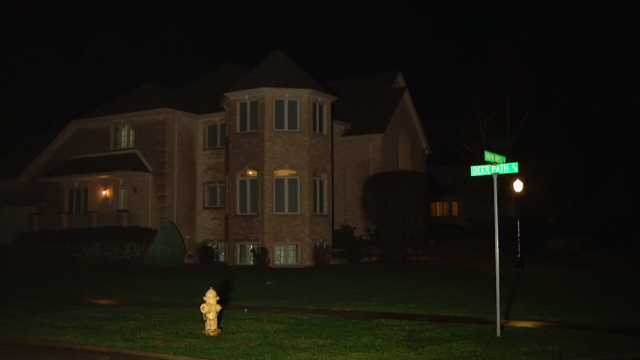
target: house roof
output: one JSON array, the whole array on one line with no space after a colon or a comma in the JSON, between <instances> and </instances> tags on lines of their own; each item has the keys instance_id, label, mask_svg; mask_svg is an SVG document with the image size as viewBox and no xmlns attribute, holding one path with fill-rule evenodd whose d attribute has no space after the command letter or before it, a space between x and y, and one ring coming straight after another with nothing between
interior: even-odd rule
<instances>
[{"instance_id":1,"label":"house roof","mask_svg":"<svg viewBox=\"0 0 640 360\"><path fill-rule=\"evenodd\" d=\"M292 60L280 50L276 50L271 53L251 71L239 81L228 88L226 92L231 92L251 89L264 87L281 88L306 89L314 90L328 94L332 94L319 82L312 77Z\"/></svg>"},{"instance_id":2,"label":"house roof","mask_svg":"<svg viewBox=\"0 0 640 360\"><path fill-rule=\"evenodd\" d=\"M353 124L345 135L360 135L384 133L393 115L406 91L406 87L392 87L399 75L399 71L329 82L328 86L337 94L338 98L334 103L334 118Z\"/></svg>"},{"instance_id":3,"label":"house roof","mask_svg":"<svg viewBox=\"0 0 640 360\"><path fill-rule=\"evenodd\" d=\"M234 64L229 63L178 90L160 86L150 83L146 83L105 104L97 109L87 113L80 118L89 118L164 108L190 112L196 114L203 114L224 111L220 103L224 90L247 74L250 70Z\"/></svg>"},{"instance_id":4,"label":"house roof","mask_svg":"<svg viewBox=\"0 0 640 360\"><path fill-rule=\"evenodd\" d=\"M60 165L40 175L39 177L50 177L74 175L111 173L116 172L143 172L147 173L151 171L145 164L137 152L122 153L109 155L100 155L72 158Z\"/></svg>"}]
</instances>

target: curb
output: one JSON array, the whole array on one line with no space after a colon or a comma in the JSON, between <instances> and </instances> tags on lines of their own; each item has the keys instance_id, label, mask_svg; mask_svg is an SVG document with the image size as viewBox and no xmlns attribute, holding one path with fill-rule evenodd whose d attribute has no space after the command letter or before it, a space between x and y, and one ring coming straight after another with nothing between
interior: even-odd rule
<instances>
[{"instance_id":1,"label":"curb","mask_svg":"<svg viewBox=\"0 0 640 360\"><path fill-rule=\"evenodd\" d=\"M148 352L139 350L135 350L89 345L85 345L57 342L28 340L9 338L0 338L0 345L20 346L70 350L77 350L101 353L106 353L135 356L151 359L166 360L209 360L209 359L190 357L191 356Z\"/></svg>"}]
</instances>

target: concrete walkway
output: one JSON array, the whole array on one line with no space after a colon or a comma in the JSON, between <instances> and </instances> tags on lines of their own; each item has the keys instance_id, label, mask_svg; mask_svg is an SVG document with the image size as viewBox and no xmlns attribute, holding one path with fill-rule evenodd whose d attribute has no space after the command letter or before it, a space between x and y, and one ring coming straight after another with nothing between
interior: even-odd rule
<instances>
[{"instance_id":1,"label":"concrete walkway","mask_svg":"<svg viewBox=\"0 0 640 360\"><path fill-rule=\"evenodd\" d=\"M475 317L417 314L409 313L339 310L277 307L265 306L225 305L224 309L235 311L283 313L306 314L336 316L352 319L386 319L412 321L422 321L445 324L454 323L459 323L483 325L495 325L495 319ZM553 328L588 331L637 336L640 337L640 328L636 327L611 325L562 322L503 319L501 322L503 327ZM125 306L130 305L154 307L183 307L199 309L200 303L127 300L113 299L88 299L53 297L39 297L37 298L23 298L23 300L35 300L115 306Z\"/></svg>"}]
</instances>

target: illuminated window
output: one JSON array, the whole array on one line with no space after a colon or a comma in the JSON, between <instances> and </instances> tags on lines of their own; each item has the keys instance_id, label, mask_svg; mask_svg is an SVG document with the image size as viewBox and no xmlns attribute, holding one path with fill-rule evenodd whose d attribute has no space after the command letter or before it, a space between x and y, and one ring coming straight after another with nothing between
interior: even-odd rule
<instances>
[{"instance_id":1,"label":"illuminated window","mask_svg":"<svg viewBox=\"0 0 640 360\"><path fill-rule=\"evenodd\" d=\"M238 201L237 214L258 214L258 186L257 171L253 170L247 170L242 172L238 176Z\"/></svg>"},{"instance_id":2,"label":"illuminated window","mask_svg":"<svg viewBox=\"0 0 640 360\"><path fill-rule=\"evenodd\" d=\"M226 188L224 184L206 184L205 187L205 207L208 208L221 207L225 207L226 203Z\"/></svg>"},{"instance_id":3,"label":"illuminated window","mask_svg":"<svg viewBox=\"0 0 640 360\"><path fill-rule=\"evenodd\" d=\"M444 202L442 203L443 211L443 216L449 216L449 204L448 202Z\"/></svg>"},{"instance_id":4,"label":"illuminated window","mask_svg":"<svg viewBox=\"0 0 640 360\"><path fill-rule=\"evenodd\" d=\"M274 129L279 130L299 130L298 121L299 117L298 114L298 100L292 100L276 99L274 109Z\"/></svg>"},{"instance_id":5,"label":"illuminated window","mask_svg":"<svg viewBox=\"0 0 640 360\"><path fill-rule=\"evenodd\" d=\"M238 247L239 251L238 252L238 264L245 265L249 265L253 264L253 254L251 250L256 249L257 249L257 244L239 244Z\"/></svg>"},{"instance_id":6,"label":"illuminated window","mask_svg":"<svg viewBox=\"0 0 640 360\"><path fill-rule=\"evenodd\" d=\"M247 101L239 102L238 119L238 132L257 131L258 115L258 103L256 99L251 101Z\"/></svg>"},{"instance_id":7,"label":"illuminated window","mask_svg":"<svg viewBox=\"0 0 640 360\"><path fill-rule=\"evenodd\" d=\"M221 262L225 262L226 260L226 245L223 241L219 243L208 243L207 246L213 249L214 255L215 258L216 256L216 261Z\"/></svg>"},{"instance_id":8,"label":"illuminated window","mask_svg":"<svg viewBox=\"0 0 640 360\"><path fill-rule=\"evenodd\" d=\"M317 103L313 103L313 131L320 134L326 134L325 121L325 105Z\"/></svg>"},{"instance_id":9,"label":"illuminated window","mask_svg":"<svg viewBox=\"0 0 640 360\"><path fill-rule=\"evenodd\" d=\"M206 148L208 149L213 148L224 147L226 140L226 123L216 123L207 125L206 130Z\"/></svg>"},{"instance_id":10,"label":"illuminated window","mask_svg":"<svg viewBox=\"0 0 640 360\"><path fill-rule=\"evenodd\" d=\"M135 131L132 125L127 124L125 125L114 126L112 129L112 148L117 149L130 148L134 146L135 135Z\"/></svg>"},{"instance_id":11,"label":"illuminated window","mask_svg":"<svg viewBox=\"0 0 640 360\"><path fill-rule=\"evenodd\" d=\"M68 189L67 208L69 215L79 215L86 214L88 210L88 188L76 188L72 189Z\"/></svg>"},{"instance_id":12,"label":"illuminated window","mask_svg":"<svg viewBox=\"0 0 640 360\"><path fill-rule=\"evenodd\" d=\"M458 204L459 203L455 202L450 203L452 204L452 216L458 216Z\"/></svg>"},{"instance_id":13,"label":"illuminated window","mask_svg":"<svg viewBox=\"0 0 640 360\"><path fill-rule=\"evenodd\" d=\"M458 216L458 202L451 202L451 204L448 202L431 202L430 205L431 212L431 216L437 217L448 216ZM451 213L449 212L451 208Z\"/></svg>"},{"instance_id":14,"label":"illuminated window","mask_svg":"<svg viewBox=\"0 0 640 360\"><path fill-rule=\"evenodd\" d=\"M292 265L299 264L299 244L275 244L274 260L276 265Z\"/></svg>"},{"instance_id":15,"label":"illuminated window","mask_svg":"<svg viewBox=\"0 0 640 360\"><path fill-rule=\"evenodd\" d=\"M292 213L299 213L299 180L297 171L286 169L274 171L274 212L279 214Z\"/></svg>"},{"instance_id":16,"label":"illuminated window","mask_svg":"<svg viewBox=\"0 0 640 360\"><path fill-rule=\"evenodd\" d=\"M313 192L314 196L313 198L314 210L314 214L327 214L327 198L326 193L327 189L326 184L326 174L318 172L314 172L314 179Z\"/></svg>"}]
</instances>

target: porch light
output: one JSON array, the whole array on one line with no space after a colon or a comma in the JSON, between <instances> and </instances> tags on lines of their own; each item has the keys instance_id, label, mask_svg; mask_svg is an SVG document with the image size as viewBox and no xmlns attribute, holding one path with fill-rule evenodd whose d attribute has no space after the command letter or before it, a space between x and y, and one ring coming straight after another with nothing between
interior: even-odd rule
<instances>
[{"instance_id":1,"label":"porch light","mask_svg":"<svg viewBox=\"0 0 640 360\"><path fill-rule=\"evenodd\" d=\"M106 198L108 195L108 189L103 189L101 192L102 197Z\"/></svg>"}]
</instances>

